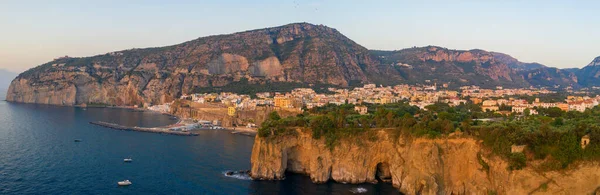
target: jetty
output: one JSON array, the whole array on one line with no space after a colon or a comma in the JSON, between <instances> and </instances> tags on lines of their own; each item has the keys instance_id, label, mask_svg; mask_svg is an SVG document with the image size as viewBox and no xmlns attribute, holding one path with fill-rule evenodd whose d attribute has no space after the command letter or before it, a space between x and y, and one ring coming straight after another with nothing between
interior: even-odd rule
<instances>
[{"instance_id":1,"label":"jetty","mask_svg":"<svg viewBox=\"0 0 600 195\"><path fill-rule=\"evenodd\" d=\"M100 126L117 130L132 131L148 132L153 133L168 134L172 135L187 136L199 136L197 135L199 134L186 131L176 131L170 130L166 128L154 127L156 128L139 127L135 127L125 126L117 124L99 121L95 121L97 122L88 122L91 124Z\"/></svg>"}]
</instances>

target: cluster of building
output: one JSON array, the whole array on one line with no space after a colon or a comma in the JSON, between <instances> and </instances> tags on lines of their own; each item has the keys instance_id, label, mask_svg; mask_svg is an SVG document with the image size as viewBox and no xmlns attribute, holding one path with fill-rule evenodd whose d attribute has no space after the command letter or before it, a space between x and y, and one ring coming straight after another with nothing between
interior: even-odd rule
<instances>
[{"instance_id":1,"label":"cluster of building","mask_svg":"<svg viewBox=\"0 0 600 195\"><path fill-rule=\"evenodd\" d=\"M561 102L541 102L538 98L533 102L529 102L523 99L505 97L532 96L556 92L545 89L530 88L516 89L504 89L500 87L493 89L482 89L477 86L464 86L457 90L448 90L445 84L439 90L437 85L424 85L416 86L412 85L380 86L373 84L368 84L361 87L351 89L343 89L329 88L327 94L320 94L309 88L298 88L286 93L269 92L257 93L255 97L226 92L183 95L179 98L200 103L221 103L228 106L228 114L232 116L239 110L255 110L257 106L270 106L280 109L301 110L332 104L340 105L345 103L358 105L355 110L360 113L366 114L366 107L360 106L364 103L377 104L384 104L402 101L408 101L410 105L416 106L422 109L437 102L447 103L451 106L457 106L469 102L480 105L484 111L500 112L504 114L529 112L531 114L537 114L535 108L547 108L556 107L566 111L577 111L581 112L598 105L600 97L572 96ZM168 112L170 104L150 106L149 109L161 112ZM500 109L504 106L511 109Z\"/></svg>"}]
</instances>

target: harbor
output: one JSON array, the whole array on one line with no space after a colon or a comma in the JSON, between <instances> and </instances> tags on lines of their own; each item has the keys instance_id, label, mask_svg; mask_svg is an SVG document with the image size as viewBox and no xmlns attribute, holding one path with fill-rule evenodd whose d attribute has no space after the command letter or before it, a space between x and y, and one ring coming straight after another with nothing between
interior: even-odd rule
<instances>
[{"instance_id":1,"label":"harbor","mask_svg":"<svg viewBox=\"0 0 600 195\"><path fill-rule=\"evenodd\" d=\"M117 130L132 131L146 132L155 133L166 134L182 136L198 136L198 134L187 131L179 131L171 130L166 128L154 127L156 128L139 127L135 126L133 127L125 126L117 124L100 121L95 121L97 122L88 122L91 124L100 126Z\"/></svg>"}]
</instances>

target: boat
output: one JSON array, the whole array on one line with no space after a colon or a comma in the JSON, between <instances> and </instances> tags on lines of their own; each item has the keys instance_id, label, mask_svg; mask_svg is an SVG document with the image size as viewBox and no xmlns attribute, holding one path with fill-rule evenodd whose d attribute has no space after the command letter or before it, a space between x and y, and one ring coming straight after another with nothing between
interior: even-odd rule
<instances>
[{"instance_id":1,"label":"boat","mask_svg":"<svg viewBox=\"0 0 600 195\"><path fill-rule=\"evenodd\" d=\"M119 186L128 186L132 184L129 180L123 180L125 181L121 181L117 182Z\"/></svg>"},{"instance_id":2,"label":"boat","mask_svg":"<svg viewBox=\"0 0 600 195\"><path fill-rule=\"evenodd\" d=\"M81 142L83 140L79 139L75 139L74 142Z\"/></svg>"},{"instance_id":3,"label":"boat","mask_svg":"<svg viewBox=\"0 0 600 195\"><path fill-rule=\"evenodd\" d=\"M130 158L126 158L125 157L124 162L132 162L132 159Z\"/></svg>"}]
</instances>

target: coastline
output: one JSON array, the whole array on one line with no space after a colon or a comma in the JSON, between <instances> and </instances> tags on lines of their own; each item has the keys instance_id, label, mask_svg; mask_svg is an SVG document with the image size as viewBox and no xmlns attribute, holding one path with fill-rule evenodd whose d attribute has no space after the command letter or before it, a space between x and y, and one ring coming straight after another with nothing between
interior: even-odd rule
<instances>
[{"instance_id":1,"label":"coastline","mask_svg":"<svg viewBox=\"0 0 600 195\"><path fill-rule=\"evenodd\" d=\"M199 134L189 132L187 131L177 131L169 130L168 128L160 127L149 128L141 127L134 127L119 125L117 124L100 121L95 121L97 122L89 122L90 124L97 125L103 127L117 130L132 131L146 132L164 134L176 135L185 136L196 136Z\"/></svg>"},{"instance_id":2,"label":"coastline","mask_svg":"<svg viewBox=\"0 0 600 195\"><path fill-rule=\"evenodd\" d=\"M175 125L182 124L189 124L184 121L185 119L178 116L170 113L160 112L143 108L139 108L128 106L111 106L89 105L66 105L48 104L30 103L9 101L7 100L3 100L1 101L20 104L29 104L44 105L64 107L85 108L98 108L121 109L125 109L138 112L151 112L168 116L177 119L177 122L169 125L154 127L151 128L155 129L167 129ZM233 134L237 134L249 136L254 136L258 133L257 128L239 127L221 127L223 128L218 130L224 130L229 131ZM134 131L147 132L164 133L168 133L171 131L165 131L157 132L153 131L137 130L131 130ZM205 128L198 128L197 129L193 129L190 131L210 130ZM101 122L106 123L101 121L97 121L93 123ZM135 127L127 127L130 128L137 128Z\"/></svg>"},{"instance_id":3,"label":"coastline","mask_svg":"<svg viewBox=\"0 0 600 195\"><path fill-rule=\"evenodd\" d=\"M232 134L240 134L250 136L254 136L258 133L257 129L244 127L234 127L232 128L228 127L224 129L230 130Z\"/></svg>"}]
</instances>

